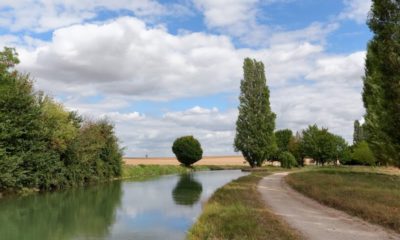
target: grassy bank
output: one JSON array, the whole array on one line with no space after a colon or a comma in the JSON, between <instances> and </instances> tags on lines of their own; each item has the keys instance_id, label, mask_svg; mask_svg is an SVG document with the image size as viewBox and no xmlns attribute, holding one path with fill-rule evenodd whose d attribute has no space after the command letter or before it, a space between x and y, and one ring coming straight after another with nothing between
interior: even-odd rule
<instances>
[{"instance_id":1,"label":"grassy bank","mask_svg":"<svg viewBox=\"0 0 400 240\"><path fill-rule=\"evenodd\" d=\"M367 169L355 168L351 169L347 168L328 168L324 169L290 174L286 177L286 181L295 189L312 198L324 204L344 211L364 219L372 223L378 224L396 231L400 233L400 176L395 174L390 175L386 174L377 173L378 169L373 169L369 173Z\"/></svg>"},{"instance_id":2,"label":"grassy bank","mask_svg":"<svg viewBox=\"0 0 400 240\"><path fill-rule=\"evenodd\" d=\"M203 212L197 222L193 225L188 234L188 239L194 240L201 239L238 239L242 240L247 239L301 239L301 237L280 220L273 214L266 209L263 201L257 189L257 184L262 178L268 174L267 172L256 172L246 176L242 177L224 186L216 191L204 207Z\"/></svg>"},{"instance_id":3,"label":"grassy bank","mask_svg":"<svg viewBox=\"0 0 400 240\"><path fill-rule=\"evenodd\" d=\"M122 178L125 179L143 180L146 179L163 175L174 174L180 174L187 173L191 171L209 170L208 166L196 166L192 168L187 168L182 166L170 165L124 165L122 172Z\"/></svg>"}]
</instances>

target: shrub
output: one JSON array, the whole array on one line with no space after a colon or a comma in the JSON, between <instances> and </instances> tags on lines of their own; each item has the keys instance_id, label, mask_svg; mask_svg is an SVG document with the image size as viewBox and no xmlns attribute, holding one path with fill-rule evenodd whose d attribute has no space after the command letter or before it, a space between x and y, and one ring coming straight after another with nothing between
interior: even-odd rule
<instances>
[{"instance_id":1,"label":"shrub","mask_svg":"<svg viewBox=\"0 0 400 240\"><path fill-rule=\"evenodd\" d=\"M185 166L189 166L193 164L202 158L203 151L199 142L199 141L192 136L182 136L184 137L177 138L174 142L172 148L173 153L175 154L179 162L185 165Z\"/></svg>"},{"instance_id":2,"label":"shrub","mask_svg":"<svg viewBox=\"0 0 400 240\"><path fill-rule=\"evenodd\" d=\"M289 168L295 167L297 166L297 162L294 156L289 152L286 151L279 154L279 159L281 163L281 167L285 168Z\"/></svg>"},{"instance_id":3,"label":"shrub","mask_svg":"<svg viewBox=\"0 0 400 240\"><path fill-rule=\"evenodd\" d=\"M375 158L373 154L373 153L369 147L368 143L364 141L362 141L355 145L352 155L352 159L354 163L364 165L375 165Z\"/></svg>"}]
</instances>

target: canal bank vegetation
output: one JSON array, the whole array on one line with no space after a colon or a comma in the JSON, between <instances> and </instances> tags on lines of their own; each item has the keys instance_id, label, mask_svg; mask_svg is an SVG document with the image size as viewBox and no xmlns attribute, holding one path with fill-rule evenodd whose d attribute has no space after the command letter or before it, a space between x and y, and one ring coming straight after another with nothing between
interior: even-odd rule
<instances>
[{"instance_id":1,"label":"canal bank vegetation","mask_svg":"<svg viewBox=\"0 0 400 240\"><path fill-rule=\"evenodd\" d=\"M0 192L4 193L37 190L51 190L112 179L121 175L122 167L122 151L118 144L118 140L115 135L113 126L108 120L85 120L75 112L67 111L65 107L41 92L36 92L33 88L33 82L29 75L18 72L15 67L19 62L16 52L11 48L5 48L0 54Z\"/></svg>"},{"instance_id":2,"label":"canal bank vegetation","mask_svg":"<svg viewBox=\"0 0 400 240\"><path fill-rule=\"evenodd\" d=\"M330 167L311 171L307 171L290 174L286 178L287 183L298 191L324 204L337 209L342 210L350 214L364 219L372 223L378 224L393 230L400 232L400 170L385 168L386 169L366 167ZM383 174L380 172L385 172L390 174Z\"/></svg>"},{"instance_id":3,"label":"canal bank vegetation","mask_svg":"<svg viewBox=\"0 0 400 240\"><path fill-rule=\"evenodd\" d=\"M163 175L174 174L181 174L188 173L193 171L212 170L206 166L194 166L189 168L184 166L178 165L124 165L122 169L122 178L127 179L140 180L144 180L155 177Z\"/></svg>"},{"instance_id":4,"label":"canal bank vegetation","mask_svg":"<svg viewBox=\"0 0 400 240\"><path fill-rule=\"evenodd\" d=\"M292 229L266 208L260 194L257 189L258 182L265 176L270 173L258 171L248 175L237 179L217 190L203 208L203 213L189 231L187 238L191 240L204 239L238 239L242 240L249 239L303 239L300 235Z\"/></svg>"}]
</instances>

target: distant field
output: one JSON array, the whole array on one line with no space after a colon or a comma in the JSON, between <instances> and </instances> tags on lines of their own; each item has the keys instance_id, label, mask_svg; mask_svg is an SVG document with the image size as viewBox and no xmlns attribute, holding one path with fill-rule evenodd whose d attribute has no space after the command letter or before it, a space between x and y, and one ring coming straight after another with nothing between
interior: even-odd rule
<instances>
[{"instance_id":1,"label":"distant field","mask_svg":"<svg viewBox=\"0 0 400 240\"><path fill-rule=\"evenodd\" d=\"M247 164L242 156L215 156L211 157L205 157L193 165L235 165L245 166L249 165ZM175 159L177 158L130 158L128 157L123 159L126 164L129 165L137 165L141 164L152 165L179 165L179 162Z\"/></svg>"}]
</instances>

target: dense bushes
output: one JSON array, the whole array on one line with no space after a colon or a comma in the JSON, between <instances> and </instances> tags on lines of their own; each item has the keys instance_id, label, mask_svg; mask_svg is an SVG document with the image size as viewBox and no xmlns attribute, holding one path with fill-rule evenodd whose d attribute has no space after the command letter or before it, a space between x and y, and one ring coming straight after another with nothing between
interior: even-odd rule
<instances>
[{"instance_id":1,"label":"dense bushes","mask_svg":"<svg viewBox=\"0 0 400 240\"><path fill-rule=\"evenodd\" d=\"M42 93L35 93L29 76L21 74L12 68L18 63L17 55L13 49L6 48L0 54L0 191L11 191L22 188L54 189L74 185L80 185L88 182L112 178L121 174L121 164L122 154L113 130L113 125L104 120L94 122L84 121L74 112L66 111L64 107Z\"/></svg>"},{"instance_id":2,"label":"dense bushes","mask_svg":"<svg viewBox=\"0 0 400 240\"><path fill-rule=\"evenodd\" d=\"M286 168L290 168L298 166L298 164L295 158L290 152L286 151L283 152L279 154L279 159L281 163L281 167Z\"/></svg>"},{"instance_id":3,"label":"dense bushes","mask_svg":"<svg viewBox=\"0 0 400 240\"><path fill-rule=\"evenodd\" d=\"M366 141L362 141L360 142L354 146L353 151L351 155L352 161L351 163L353 164L366 165L375 165L375 158L373 153L369 147L368 143Z\"/></svg>"},{"instance_id":4,"label":"dense bushes","mask_svg":"<svg viewBox=\"0 0 400 240\"><path fill-rule=\"evenodd\" d=\"M185 165L185 166L189 166L193 164L202 158L202 156L203 152L200 144L199 141L192 136L185 136L183 137L177 138L174 142L172 148L173 153L175 154L179 162Z\"/></svg>"}]
</instances>

